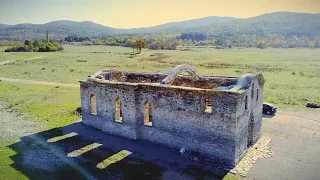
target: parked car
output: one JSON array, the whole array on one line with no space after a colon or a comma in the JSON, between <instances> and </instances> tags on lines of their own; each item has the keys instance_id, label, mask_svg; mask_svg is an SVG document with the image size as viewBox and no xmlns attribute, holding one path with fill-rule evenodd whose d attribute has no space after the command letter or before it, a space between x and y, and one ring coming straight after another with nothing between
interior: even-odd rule
<instances>
[{"instance_id":1,"label":"parked car","mask_svg":"<svg viewBox=\"0 0 320 180\"><path fill-rule=\"evenodd\" d=\"M320 104L314 103L307 103L306 107L311 108L320 108Z\"/></svg>"},{"instance_id":2,"label":"parked car","mask_svg":"<svg viewBox=\"0 0 320 180\"><path fill-rule=\"evenodd\" d=\"M274 115L277 111L277 107L272 104L268 103L263 103L263 114L272 115Z\"/></svg>"}]
</instances>

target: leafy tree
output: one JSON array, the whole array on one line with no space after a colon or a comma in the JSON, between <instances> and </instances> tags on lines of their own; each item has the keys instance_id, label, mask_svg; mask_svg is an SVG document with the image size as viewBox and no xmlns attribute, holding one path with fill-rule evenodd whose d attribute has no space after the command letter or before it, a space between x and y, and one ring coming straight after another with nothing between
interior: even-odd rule
<instances>
[{"instance_id":1,"label":"leafy tree","mask_svg":"<svg viewBox=\"0 0 320 180\"><path fill-rule=\"evenodd\" d=\"M91 39L89 37L75 36L67 36L66 38L65 36L65 41L70 42L81 42L88 41Z\"/></svg>"},{"instance_id":2,"label":"leafy tree","mask_svg":"<svg viewBox=\"0 0 320 180\"><path fill-rule=\"evenodd\" d=\"M60 43L55 41L47 43L46 44L45 40L42 42L38 40L36 40L33 42L29 40L26 40L23 46L17 46L10 48L6 49L5 52L42 52L49 52L62 51L63 49L63 48Z\"/></svg>"},{"instance_id":3,"label":"leafy tree","mask_svg":"<svg viewBox=\"0 0 320 180\"><path fill-rule=\"evenodd\" d=\"M274 42L274 46L276 47L280 47L280 39L278 37Z\"/></svg>"},{"instance_id":4,"label":"leafy tree","mask_svg":"<svg viewBox=\"0 0 320 180\"><path fill-rule=\"evenodd\" d=\"M180 39L189 39L198 41L202 41L207 39L207 35L203 33L193 32L189 33L182 33L180 37Z\"/></svg>"},{"instance_id":5,"label":"leafy tree","mask_svg":"<svg viewBox=\"0 0 320 180\"><path fill-rule=\"evenodd\" d=\"M262 40L260 40L258 44L257 48L264 49L267 47L266 41Z\"/></svg>"},{"instance_id":6,"label":"leafy tree","mask_svg":"<svg viewBox=\"0 0 320 180\"><path fill-rule=\"evenodd\" d=\"M27 40L24 42L24 45L29 46L32 44L31 41Z\"/></svg>"},{"instance_id":7,"label":"leafy tree","mask_svg":"<svg viewBox=\"0 0 320 180\"><path fill-rule=\"evenodd\" d=\"M311 41L311 43L310 41L308 47L311 48L315 48L316 44L315 41Z\"/></svg>"},{"instance_id":8,"label":"leafy tree","mask_svg":"<svg viewBox=\"0 0 320 180\"><path fill-rule=\"evenodd\" d=\"M143 40L136 40L134 44L134 47L137 47L139 51L138 50L138 54L141 53L142 48L147 48L147 45L145 41Z\"/></svg>"},{"instance_id":9,"label":"leafy tree","mask_svg":"<svg viewBox=\"0 0 320 180\"><path fill-rule=\"evenodd\" d=\"M215 42L215 45L218 46L222 46L226 47L228 43L227 42L226 40L222 38L218 38Z\"/></svg>"}]
</instances>

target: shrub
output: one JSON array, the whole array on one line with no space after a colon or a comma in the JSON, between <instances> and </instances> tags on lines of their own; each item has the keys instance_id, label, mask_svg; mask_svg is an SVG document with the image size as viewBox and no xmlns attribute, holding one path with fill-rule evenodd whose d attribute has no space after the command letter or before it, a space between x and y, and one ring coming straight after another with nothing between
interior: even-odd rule
<instances>
[{"instance_id":1,"label":"shrub","mask_svg":"<svg viewBox=\"0 0 320 180\"><path fill-rule=\"evenodd\" d=\"M259 42L257 46L257 48L264 49L267 47L266 41L262 40L260 41Z\"/></svg>"},{"instance_id":2,"label":"shrub","mask_svg":"<svg viewBox=\"0 0 320 180\"><path fill-rule=\"evenodd\" d=\"M19 47L14 47L6 49L5 52L32 52L32 48L31 48L28 46L17 46Z\"/></svg>"},{"instance_id":3,"label":"shrub","mask_svg":"<svg viewBox=\"0 0 320 180\"><path fill-rule=\"evenodd\" d=\"M24 45L29 46L31 45L31 41L27 40L26 40L24 44Z\"/></svg>"},{"instance_id":4,"label":"shrub","mask_svg":"<svg viewBox=\"0 0 320 180\"><path fill-rule=\"evenodd\" d=\"M43 42L37 40L32 43L31 41L27 40L26 40L24 46L18 46L6 49L5 52L33 52L31 51L38 52L51 52L62 51L63 49L63 47L57 42L52 42L47 43Z\"/></svg>"}]
</instances>

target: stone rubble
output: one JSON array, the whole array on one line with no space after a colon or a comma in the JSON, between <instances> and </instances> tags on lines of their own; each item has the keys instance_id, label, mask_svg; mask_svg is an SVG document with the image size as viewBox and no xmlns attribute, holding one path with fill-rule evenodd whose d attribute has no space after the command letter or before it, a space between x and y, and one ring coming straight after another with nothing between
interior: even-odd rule
<instances>
[{"instance_id":1,"label":"stone rubble","mask_svg":"<svg viewBox=\"0 0 320 180\"><path fill-rule=\"evenodd\" d=\"M236 166L236 167L229 171L234 174L238 174L243 177L246 177L246 175L250 169L255 163L258 159L267 158L273 157L273 152L270 147L267 146L271 140L270 138L266 137L261 137L253 146L249 148L247 153L242 159Z\"/></svg>"}]
</instances>

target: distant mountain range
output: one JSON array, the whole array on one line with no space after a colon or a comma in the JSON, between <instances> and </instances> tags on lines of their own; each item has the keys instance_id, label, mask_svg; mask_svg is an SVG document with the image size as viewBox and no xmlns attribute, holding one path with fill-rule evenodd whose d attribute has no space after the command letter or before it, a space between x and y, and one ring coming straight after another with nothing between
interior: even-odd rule
<instances>
[{"instance_id":1,"label":"distant mountain range","mask_svg":"<svg viewBox=\"0 0 320 180\"><path fill-rule=\"evenodd\" d=\"M39 37L45 37L47 30L51 37L56 38L63 38L69 35L88 36L99 36L116 33L117 31L116 29L108 27L88 21L80 22L62 20L60 21L55 21L44 24L26 24L8 25L0 26L0 39L31 39Z\"/></svg>"},{"instance_id":2,"label":"distant mountain range","mask_svg":"<svg viewBox=\"0 0 320 180\"><path fill-rule=\"evenodd\" d=\"M226 17L208 16L210 17L206 17L197 19L188 20L179 22L172 22L155 26L151 27L134 28L130 29L117 29L122 33L130 33L128 34L137 33L149 33L162 32L160 31L175 33L173 32L180 33L189 29L204 26L218 24L227 22L239 19L240 18Z\"/></svg>"},{"instance_id":3,"label":"distant mountain range","mask_svg":"<svg viewBox=\"0 0 320 180\"><path fill-rule=\"evenodd\" d=\"M299 37L303 36L312 37L320 34L320 14L301 13L281 12L276 12L245 19L231 21L217 25L210 25L203 27L194 28L193 31L199 31L214 36L236 36L245 34L246 35L251 35L262 36L274 34L279 34L288 37L295 35Z\"/></svg>"},{"instance_id":4,"label":"distant mountain range","mask_svg":"<svg viewBox=\"0 0 320 180\"><path fill-rule=\"evenodd\" d=\"M311 36L320 35L320 14L297 13L287 12L278 12L274 13L266 14L250 18L244 19L229 17L216 17L214 16L178 22L173 22L156 26L130 29L118 29L105 26L88 21L80 22L68 21L64 20L60 21L55 21L44 24L24 24L10 25L0 24L0 39L18 39L22 40L27 39L33 39L41 37L45 37L46 32L49 31L50 37L60 39L70 35L84 36L88 37L97 36L104 36L114 34L130 34L151 33L174 34L179 34L185 32L202 32L212 36L236 36L242 34L262 36L268 34L281 34L285 36L297 35L298 36Z\"/></svg>"},{"instance_id":5,"label":"distant mountain range","mask_svg":"<svg viewBox=\"0 0 320 180\"><path fill-rule=\"evenodd\" d=\"M63 38L70 35L84 36L88 37L97 36L104 36L112 34L130 34L149 33L153 33L160 32L164 30L179 33L185 29L208 25L226 22L237 19L238 18L226 17L206 17L204 18L196 19L179 22L174 22L160 25L152 27L147 27L127 29L118 29L105 26L92 22L88 21L78 22L65 20L55 21L44 24L26 24L8 25L0 24L0 39L30 39L38 37L44 37L47 31L49 31L51 37L59 38Z\"/></svg>"}]
</instances>

